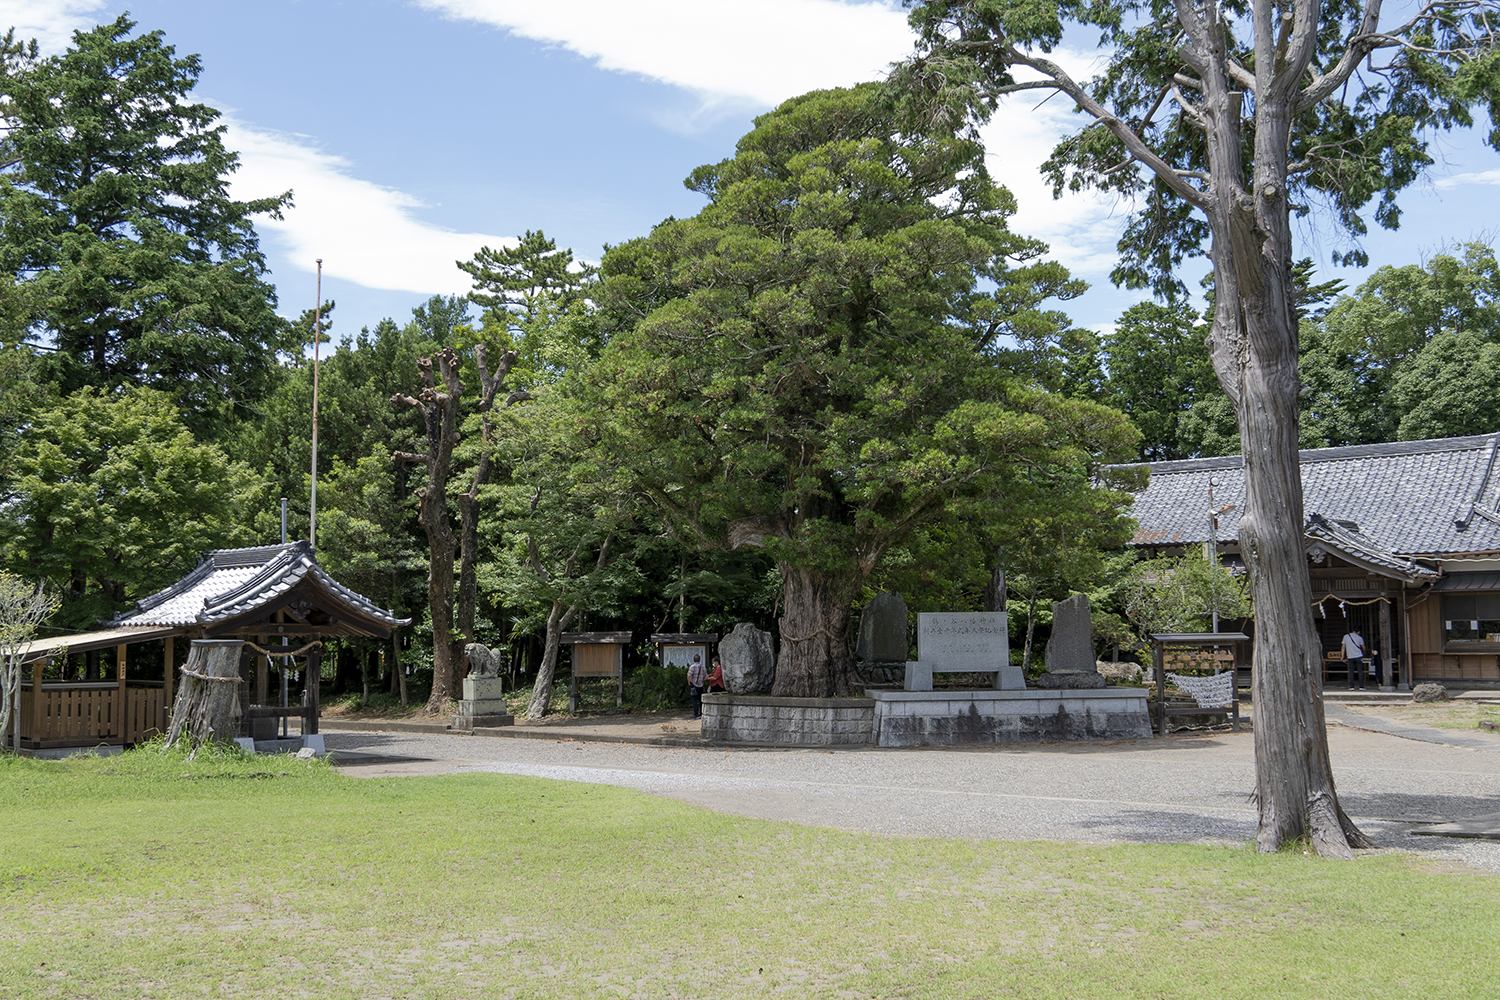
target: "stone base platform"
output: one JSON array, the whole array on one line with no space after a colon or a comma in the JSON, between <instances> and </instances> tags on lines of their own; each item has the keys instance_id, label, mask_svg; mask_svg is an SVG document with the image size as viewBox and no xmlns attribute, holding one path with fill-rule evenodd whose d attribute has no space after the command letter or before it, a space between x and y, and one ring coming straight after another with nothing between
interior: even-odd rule
<instances>
[{"instance_id":1,"label":"stone base platform","mask_svg":"<svg viewBox=\"0 0 1500 1000\"><path fill-rule=\"evenodd\" d=\"M461 731L470 731L476 728L494 728L514 725L514 718L512 714L491 713L472 715L460 714L452 717L451 729Z\"/></svg>"},{"instance_id":2,"label":"stone base platform","mask_svg":"<svg viewBox=\"0 0 1500 1000\"><path fill-rule=\"evenodd\" d=\"M800 747L868 744L872 742L875 702L868 698L788 698L753 695L713 694L702 697L702 737L705 741L751 745Z\"/></svg>"},{"instance_id":3,"label":"stone base platform","mask_svg":"<svg viewBox=\"0 0 1500 1000\"><path fill-rule=\"evenodd\" d=\"M870 691L874 706L873 742L882 747L982 744L1025 742L1148 738L1152 736L1146 689L1116 687L1090 690L1006 690Z\"/></svg>"}]
</instances>

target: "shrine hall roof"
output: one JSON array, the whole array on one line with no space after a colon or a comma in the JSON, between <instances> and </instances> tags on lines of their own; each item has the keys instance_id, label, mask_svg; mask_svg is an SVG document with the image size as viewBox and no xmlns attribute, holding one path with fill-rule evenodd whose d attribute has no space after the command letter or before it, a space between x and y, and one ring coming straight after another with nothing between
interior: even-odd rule
<instances>
[{"instance_id":1,"label":"shrine hall roof","mask_svg":"<svg viewBox=\"0 0 1500 1000\"><path fill-rule=\"evenodd\" d=\"M1433 556L1500 552L1500 478L1495 471L1498 434L1308 450L1300 452L1305 512L1309 524L1321 519L1323 534L1337 533L1343 542L1358 542L1370 556ZM1139 547L1203 543L1209 536L1210 479L1215 479L1213 506L1232 506L1219 516L1219 541L1237 538L1245 490L1243 459L1237 455L1120 467L1149 469L1149 485L1136 496L1132 512L1139 525L1131 542Z\"/></svg>"},{"instance_id":2,"label":"shrine hall roof","mask_svg":"<svg viewBox=\"0 0 1500 1000\"><path fill-rule=\"evenodd\" d=\"M216 550L205 553L194 570L170 586L138 602L135 608L118 616L110 624L116 626L173 625L208 625L247 613L274 600L309 578L350 610L388 626L407 625L411 619L400 619L356 592L338 583L320 566L310 545L305 540L282 545Z\"/></svg>"}]
</instances>

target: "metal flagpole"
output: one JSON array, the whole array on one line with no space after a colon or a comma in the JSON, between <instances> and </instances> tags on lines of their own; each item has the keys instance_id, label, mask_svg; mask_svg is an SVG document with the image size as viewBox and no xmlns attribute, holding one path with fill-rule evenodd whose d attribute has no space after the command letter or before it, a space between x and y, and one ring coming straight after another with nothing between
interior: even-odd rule
<instances>
[{"instance_id":1,"label":"metal flagpole","mask_svg":"<svg viewBox=\"0 0 1500 1000\"><path fill-rule=\"evenodd\" d=\"M315 549L316 515L316 494L318 466L319 365L320 343L321 277L321 257L315 261L317 265L317 293L315 305L315 323L313 332L314 348L314 379L312 407L311 456L311 476L309 542L311 547Z\"/></svg>"}]
</instances>

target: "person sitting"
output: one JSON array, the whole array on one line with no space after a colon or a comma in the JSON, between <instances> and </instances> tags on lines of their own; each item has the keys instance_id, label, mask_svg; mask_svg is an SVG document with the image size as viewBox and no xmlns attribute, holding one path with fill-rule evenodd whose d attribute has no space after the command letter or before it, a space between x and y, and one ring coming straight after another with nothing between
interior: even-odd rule
<instances>
[{"instance_id":1,"label":"person sitting","mask_svg":"<svg viewBox=\"0 0 1500 1000\"><path fill-rule=\"evenodd\" d=\"M715 656L712 660L712 669L707 678L707 693L725 692L722 667L719 657Z\"/></svg>"}]
</instances>

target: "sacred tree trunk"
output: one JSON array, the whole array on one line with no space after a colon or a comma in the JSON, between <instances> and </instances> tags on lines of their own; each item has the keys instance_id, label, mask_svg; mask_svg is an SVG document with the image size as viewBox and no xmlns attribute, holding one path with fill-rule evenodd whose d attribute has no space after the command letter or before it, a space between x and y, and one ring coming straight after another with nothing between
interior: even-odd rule
<instances>
[{"instance_id":1,"label":"sacred tree trunk","mask_svg":"<svg viewBox=\"0 0 1500 1000\"><path fill-rule=\"evenodd\" d=\"M238 692L240 682L239 665L243 642L236 640L193 640L187 662L181 670L182 682L175 700L166 741L168 748L186 738L193 751L206 742L232 743L241 713Z\"/></svg>"},{"instance_id":2,"label":"sacred tree trunk","mask_svg":"<svg viewBox=\"0 0 1500 1000\"><path fill-rule=\"evenodd\" d=\"M1285 182L1287 119L1272 94L1258 106L1254 182L1247 192L1241 185L1224 185L1209 212L1215 279L1215 316L1210 346L1217 376L1234 404L1240 430L1246 489L1240 522L1240 544L1254 605L1254 734L1260 819L1256 849L1268 853L1297 838L1307 837L1320 855L1348 858L1352 847L1374 846L1349 820L1339 806L1331 769L1321 693L1322 647L1314 626L1305 540L1299 441L1298 325L1294 309L1291 236ZM1209 96L1217 127L1208 134L1215 177L1240 177L1239 96L1226 91Z\"/></svg>"},{"instance_id":3,"label":"sacred tree trunk","mask_svg":"<svg viewBox=\"0 0 1500 1000\"><path fill-rule=\"evenodd\" d=\"M857 587L845 579L825 576L804 568L781 563L785 614L779 619L780 645L772 694L779 697L804 697L815 698L845 696L853 694L853 665L848 641L850 610Z\"/></svg>"},{"instance_id":4,"label":"sacred tree trunk","mask_svg":"<svg viewBox=\"0 0 1500 1000\"><path fill-rule=\"evenodd\" d=\"M560 636L576 616L578 609L576 605L565 609L561 600L554 600L547 622L544 652L534 685L532 697L527 709L527 718L539 719L547 714L560 647Z\"/></svg>"}]
</instances>

